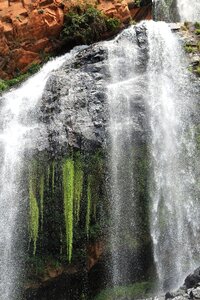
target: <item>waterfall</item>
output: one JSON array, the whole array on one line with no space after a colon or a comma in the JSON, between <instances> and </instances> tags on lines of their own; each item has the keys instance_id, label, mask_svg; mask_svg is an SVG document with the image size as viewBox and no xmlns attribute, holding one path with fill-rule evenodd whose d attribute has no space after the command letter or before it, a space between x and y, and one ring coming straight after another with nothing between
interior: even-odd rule
<instances>
[{"instance_id":1,"label":"waterfall","mask_svg":"<svg viewBox=\"0 0 200 300\"><path fill-rule=\"evenodd\" d=\"M198 22L200 19L200 4L199 0L195 0L191 1L187 0L153 0L154 10L154 16L155 20L160 20L168 22L182 22L186 21L191 22Z\"/></svg>"},{"instance_id":2,"label":"waterfall","mask_svg":"<svg viewBox=\"0 0 200 300\"><path fill-rule=\"evenodd\" d=\"M187 0L177 0L177 5L180 17L182 22L184 21L199 22L200 18L200 4L199 0L195 0L191 1Z\"/></svg>"},{"instance_id":3,"label":"waterfall","mask_svg":"<svg viewBox=\"0 0 200 300\"><path fill-rule=\"evenodd\" d=\"M200 246L199 173L197 135L199 119L199 99L194 76L187 71L188 63L180 41L165 22L145 21L135 26L131 26L123 31L115 39L100 43L103 50L96 54L95 48L88 48L93 50L93 57L87 50L83 59L89 66L82 66L84 70L75 79L68 74L75 74L80 66L80 62L67 65L74 69L74 73L67 73L65 69L61 69L62 78L56 77L58 81L64 80L63 86L68 82L70 87L62 90L60 102L67 108L52 111L51 100L56 102L57 96L51 98L57 88L56 84L49 90L53 81L49 80L45 94L45 101L41 105L42 94L52 71L58 69L67 59L71 59L76 51L49 62L35 75L22 85L2 95L0 111L0 166L1 170L0 187L0 300L19 300L24 253L24 236L28 222L28 193L26 169L33 154L48 149L51 142L49 137L54 130L58 144L66 137L66 117L64 109L69 112L68 122L73 121L71 126L75 128L78 122L78 139L85 130L87 140L93 134L98 136L98 130L91 133L89 127L103 125L91 119L100 111L102 119L107 121L102 108L99 103L104 101L104 89L98 88L104 85L104 78L108 79L107 85L108 115L108 128L106 128L108 151L108 175L110 219L108 221L111 259L110 266L113 286L129 284L135 281L146 280L148 276L149 266L146 260L154 261L160 290L176 287L182 283L184 276L200 264L199 250ZM41 111L45 114L45 109L40 109L43 104L47 106L49 122L46 126L40 118ZM91 193L89 184L87 189L88 195L88 215L90 219ZM81 80L84 86L79 89L72 89ZM81 106L90 114L84 117ZM105 47L108 55L103 64ZM176 2L182 12L181 0ZM92 66L93 61L102 63ZM73 112L78 115L77 119L72 116ZM102 74L96 74L101 67ZM82 91L83 99L78 97ZM95 110L91 107L96 102ZM71 98L73 103L68 103Z\"/></svg>"},{"instance_id":4,"label":"waterfall","mask_svg":"<svg viewBox=\"0 0 200 300\"><path fill-rule=\"evenodd\" d=\"M26 189L23 183L22 174L26 159L25 152L30 152L34 149L42 150L48 146L48 139L45 133L44 125L38 121L37 114L37 106L41 98L44 87L52 71L59 68L70 55L68 54L49 62L35 75L19 87L6 93L0 98L1 102L0 117L0 142L1 152L0 165L1 169L0 188L0 296L1 300L9 300L18 299L20 283L21 264L23 255L23 240L18 240L24 233L20 233L23 229L23 209L27 208L28 198Z\"/></svg>"},{"instance_id":5,"label":"waterfall","mask_svg":"<svg viewBox=\"0 0 200 300\"><path fill-rule=\"evenodd\" d=\"M166 23L150 21L131 27L120 34L115 40L108 42L108 62L111 79L108 85L108 98L110 114L109 134L111 139L110 144L110 157L109 161L110 173L111 217L111 224L112 278L115 285L123 282L122 277L127 282L130 269L129 247L137 258L132 267L136 271L141 268L138 256L130 245L138 242L137 237L143 235L141 227L141 218L145 216L139 213L142 204L137 191L138 171L136 167L137 161L143 159L134 155L136 149L141 152L141 145L146 143L149 153L148 197L150 220L150 226L154 256L160 289L177 287L182 281L185 275L193 269L199 262L199 217L198 203L199 191L197 185L197 168L195 164L197 157L195 137L195 124L193 119L197 98L194 87L187 69L187 60L177 36L172 32Z\"/></svg>"},{"instance_id":6,"label":"waterfall","mask_svg":"<svg viewBox=\"0 0 200 300\"><path fill-rule=\"evenodd\" d=\"M151 162L151 168L150 197L152 202L151 207L151 232L154 248L154 255L160 284L162 288L177 287L181 284L186 274L194 269L196 263L199 262L199 216L198 201L199 193L197 186L195 163L195 159L197 160L194 137L195 125L191 115L194 114L195 104L198 95L194 93L192 84L189 80L189 75L187 71L187 66L182 48L176 36L172 34L168 26L164 23L157 24L150 22L147 26L147 30L149 50L149 59L147 69L148 92L147 96L148 116L151 132L150 142Z\"/></svg>"},{"instance_id":7,"label":"waterfall","mask_svg":"<svg viewBox=\"0 0 200 300\"><path fill-rule=\"evenodd\" d=\"M109 42L107 46L108 50L108 60L109 70L111 74L111 81L108 87L108 95L110 114L110 122L109 126L110 140L110 155L109 159L110 177L111 218L111 253L112 251L111 265L112 279L114 286L123 282L127 282L130 272L130 262L129 243L136 243L137 227L137 222L135 221L137 217L137 203L135 187L134 164L133 158L134 156L134 150L132 142L134 131L140 131L138 123L137 117L132 114L134 107L138 102L133 100L140 94L140 78L137 70L138 64L138 58L140 54L140 50L137 44L137 39L134 27L130 27L113 41ZM135 272L137 267L135 264Z\"/></svg>"}]
</instances>

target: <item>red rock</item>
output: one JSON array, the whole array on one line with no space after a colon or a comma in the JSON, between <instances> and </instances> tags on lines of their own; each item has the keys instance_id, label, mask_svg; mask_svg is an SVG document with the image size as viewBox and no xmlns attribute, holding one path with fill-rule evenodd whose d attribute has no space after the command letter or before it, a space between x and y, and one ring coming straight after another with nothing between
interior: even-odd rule
<instances>
[{"instance_id":1,"label":"red rock","mask_svg":"<svg viewBox=\"0 0 200 300\"><path fill-rule=\"evenodd\" d=\"M52 52L60 43L52 42L59 38L62 28L64 20L64 15L70 8L79 4L85 4L85 0L73 0L64 2L61 0L11 0L9 7L8 4L8 0L0 0L0 78L5 78L12 77L15 73L16 69L19 71L23 71L27 69L29 65L35 62L40 62L40 56L41 52ZM104 12L108 17L115 17L119 19L124 23L127 23L131 16L138 20L142 18L151 18L151 12L149 8L135 9L128 10L128 4L134 2L130 0L98 0L97 8ZM96 0L88 0L87 3L96 6Z\"/></svg>"}]
</instances>

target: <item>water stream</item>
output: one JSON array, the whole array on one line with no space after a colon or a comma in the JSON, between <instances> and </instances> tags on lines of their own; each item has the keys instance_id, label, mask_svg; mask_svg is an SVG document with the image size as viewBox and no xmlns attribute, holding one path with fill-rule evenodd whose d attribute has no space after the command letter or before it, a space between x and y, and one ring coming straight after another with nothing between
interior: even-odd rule
<instances>
[{"instance_id":1,"label":"water stream","mask_svg":"<svg viewBox=\"0 0 200 300\"><path fill-rule=\"evenodd\" d=\"M128 29L108 44L108 52L109 68L111 75L111 82L108 87L108 95L110 110L110 129L111 143L110 147L111 195L111 217L112 221L111 232L113 283L118 284L122 281L119 277L124 276L128 280L130 265L129 251L125 245L137 240L137 236L143 234L140 221L139 208L142 204L138 197L136 184L138 173L136 166L138 158L134 156L135 149L138 145L136 136L139 135L141 144L144 138L149 150L148 198L150 213L150 226L154 256L160 289L179 287L186 274L194 269L199 262L199 211L198 207L199 191L197 185L197 171L194 164L197 159L195 136L195 125L193 119L197 95L191 81L191 76L187 70L187 59L178 38L165 22L154 22L150 21ZM133 267L137 273L137 257ZM147 135L145 135L145 119L147 123Z\"/></svg>"},{"instance_id":2,"label":"water stream","mask_svg":"<svg viewBox=\"0 0 200 300\"><path fill-rule=\"evenodd\" d=\"M148 94L147 100L148 116L151 132L149 144L151 155L151 165L150 186L149 195L151 199L151 231L154 247L154 258L156 263L159 280L161 287L168 288L178 287L183 281L186 274L193 270L196 265L199 261L199 217L198 200L200 195L198 190L195 163L198 158L196 155L196 142L194 138L195 126L193 117L197 95L190 80L190 75L187 71L186 59L180 42L165 23L160 23L158 27L157 23L150 22L147 27L147 31L149 48L149 59L147 68Z\"/></svg>"},{"instance_id":3,"label":"water stream","mask_svg":"<svg viewBox=\"0 0 200 300\"><path fill-rule=\"evenodd\" d=\"M190 1L188 0L153 0L154 12L154 16L155 20L160 20L168 22L199 22L200 18L200 2L197 0Z\"/></svg>"},{"instance_id":4,"label":"water stream","mask_svg":"<svg viewBox=\"0 0 200 300\"><path fill-rule=\"evenodd\" d=\"M138 278L143 271L142 259L145 249L139 249L138 245L145 240L146 236L151 237L155 265L160 289L174 288L180 285L185 275L194 269L200 262L199 252L200 244L200 221L198 175L198 154L195 137L196 126L198 94L194 87L192 75L187 71L188 62L179 39L164 22L145 21L136 26L132 26L122 32L113 40L102 43L108 53L108 69L110 76L107 91L109 111L109 143L109 157L110 219L111 269L113 285L126 284L132 281L133 276ZM73 54L67 54L48 63L35 75L19 87L8 92L1 97L0 120L0 169L1 173L0 184L0 300L16 300L20 286L20 275L23 258L23 242L18 239L22 236L24 212L28 201L27 192L21 176L26 158L25 154L36 149L41 151L48 147L48 136L44 124L38 121L37 108L47 81L52 71L59 68ZM199 19L200 4L197 0L193 2L193 6L185 0L177 0L177 6L181 20L195 20Z\"/></svg>"},{"instance_id":5,"label":"water stream","mask_svg":"<svg viewBox=\"0 0 200 300\"><path fill-rule=\"evenodd\" d=\"M178 10L180 17L180 18L182 22L186 21L195 22L199 22L200 18L200 2L197 0L190 1L188 0L177 0L177 4Z\"/></svg>"},{"instance_id":6,"label":"water stream","mask_svg":"<svg viewBox=\"0 0 200 300\"><path fill-rule=\"evenodd\" d=\"M21 239L23 234L19 233L23 228L23 209L27 208L28 199L26 190L26 187L21 180L22 173L25 162L25 152L35 149L42 150L48 146L48 139L44 129L44 124L38 122L37 113L37 106L41 98L44 87L52 71L59 68L71 54L67 54L49 62L35 75L23 84L19 88L12 90L1 97L0 122L0 145L1 149L0 166L1 177L0 178L0 296L1 300L8 300L17 299L19 290L21 284L20 280L21 264L23 260L23 240L18 242L19 236Z\"/></svg>"}]
</instances>

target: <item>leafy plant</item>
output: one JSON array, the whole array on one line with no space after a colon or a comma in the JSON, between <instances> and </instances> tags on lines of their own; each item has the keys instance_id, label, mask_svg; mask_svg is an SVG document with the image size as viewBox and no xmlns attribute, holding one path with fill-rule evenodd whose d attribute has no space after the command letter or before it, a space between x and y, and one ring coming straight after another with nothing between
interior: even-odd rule
<instances>
[{"instance_id":1,"label":"leafy plant","mask_svg":"<svg viewBox=\"0 0 200 300\"><path fill-rule=\"evenodd\" d=\"M100 39L104 33L114 31L120 27L120 22L118 19L106 17L102 12L97 9L89 5L84 8L80 8L79 6L75 7L65 15L64 26L61 35L61 39L66 42L70 42L74 44L89 44Z\"/></svg>"}]
</instances>

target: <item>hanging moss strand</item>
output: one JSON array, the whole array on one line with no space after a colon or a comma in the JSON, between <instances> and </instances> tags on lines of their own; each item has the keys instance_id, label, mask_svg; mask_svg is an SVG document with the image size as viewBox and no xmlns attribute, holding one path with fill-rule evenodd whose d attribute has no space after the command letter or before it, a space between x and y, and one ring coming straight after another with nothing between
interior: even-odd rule
<instances>
[{"instance_id":1,"label":"hanging moss strand","mask_svg":"<svg viewBox=\"0 0 200 300\"><path fill-rule=\"evenodd\" d=\"M80 208L82 195L83 187L83 180L84 174L82 168L83 168L82 165L80 158L81 157L78 157L75 162L75 169L74 186L74 212L76 225L79 221L80 215Z\"/></svg>"},{"instance_id":2,"label":"hanging moss strand","mask_svg":"<svg viewBox=\"0 0 200 300\"><path fill-rule=\"evenodd\" d=\"M39 228L39 210L37 200L34 191L33 182L32 184L32 179L30 179L29 186L29 198L30 204L29 202L30 208L29 212L30 216L30 225L29 227L30 231L30 235L31 239L33 242L33 253L35 256L36 252L37 243Z\"/></svg>"},{"instance_id":3,"label":"hanging moss strand","mask_svg":"<svg viewBox=\"0 0 200 300\"><path fill-rule=\"evenodd\" d=\"M91 186L92 176L90 175L88 176L87 189L87 205L86 220L86 233L88 237L89 235L90 219L91 213Z\"/></svg>"},{"instance_id":4,"label":"hanging moss strand","mask_svg":"<svg viewBox=\"0 0 200 300\"><path fill-rule=\"evenodd\" d=\"M55 185L55 161L53 161L52 164L52 193L54 193Z\"/></svg>"},{"instance_id":5,"label":"hanging moss strand","mask_svg":"<svg viewBox=\"0 0 200 300\"><path fill-rule=\"evenodd\" d=\"M40 180L40 192L39 190L40 198L40 211L41 225L41 229L43 228L44 212L44 175L41 175Z\"/></svg>"},{"instance_id":6,"label":"hanging moss strand","mask_svg":"<svg viewBox=\"0 0 200 300\"><path fill-rule=\"evenodd\" d=\"M68 260L70 263L72 258L73 238L73 205L74 185L74 164L73 160L69 159L68 159L64 162L63 167L63 183L64 203L64 214L65 220L66 234L67 254Z\"/></svg>"},{"instance_id":7,"label":"hanging moss strand","mask_svg":"<svg viewBox=\"0 0 200 300\"><path fill-rule=\"evenodd\" d=\"M47 171L47 184L49 188L50 182L49 184L50 176L50 166L48 164Z\"/></svg>"}]
</instances>

